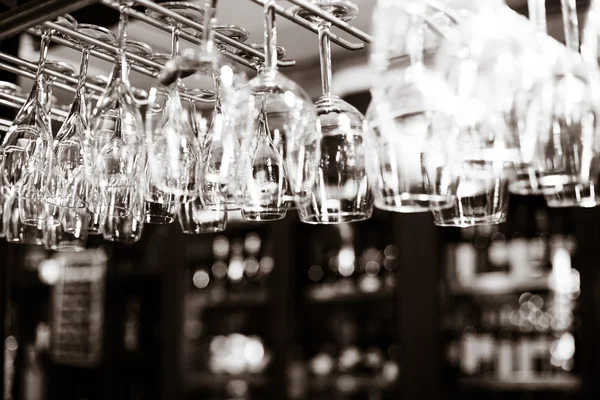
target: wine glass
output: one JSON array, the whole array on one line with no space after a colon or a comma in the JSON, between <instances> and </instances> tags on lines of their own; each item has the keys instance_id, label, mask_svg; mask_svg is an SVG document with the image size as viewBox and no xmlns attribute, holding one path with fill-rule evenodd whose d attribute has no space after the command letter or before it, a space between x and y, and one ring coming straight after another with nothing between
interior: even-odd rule
<instances>
[{"instance_id":1,"label":"wine glass","mask_svg":"<svg viewBox=\"0 0 600 400\"><path fill-rule=\"evenodd\" d=\"M22 221L20 216L19 199L18 195L13 194L4 196L3 215L3 224L2 228L5 238L8 243L35 245L43 245L44 241L44 229L41 227L30 225L25 225ZM20 183L15 184L11 189L18 191Z\"/></svg>"},{"instance_id":2,"label":"wine glass","mask_svg":"<svg viewBox=\"0 0 600 400\"><path fill-rule=\"evenodd\" d=\"M199 190L198 195L195 199L180 204L178 215L178 220L183 234L198 234L223 231L226 227L228 207L232 204L227 202L227 197L223 192L224 187L215 185L206 187L202 185ZM184 114L189 120L195 135L200 143L201 160L207 165L207 158L208 148L211 143L212 131L214 125L216 96L212 90L200 89L187 89L185 92L186 96L184 100Z\"/></svg>"},{"instance_id":3,"label":"wine glass","mask_svg":"<svg viewBox=\"0 0 600 400\"><path fill-rule=\"evenodd\" d=\"M175 220L180 202L193 198L196 184L197 165L199 161L198 152L199 146L188 119L183 116L182 93L185 88L178 77L170 86L159 85L155 87L146 115L146 126L154 126L153 131L147 130L148 158L146 170L147 187L146 200L146 223L170 223ZM158 54L153 57L155 61L163 63L177 56L179 52L179 36L182 25L171 18L152 10L146 10L147 14L171 29L171 55ZM202 22L203 10L197 5L181 2L167 2L160 5L198 23ZM176 161L169 158L176 155L182 159Z\"/></svg>"},{"instance_id":4,"label":"wine glass","mask_svg":"<svg viewBox=\"0 0 600 400\"><path fill-rule=\"evenodd\" d=\"M22 91L21 87L13 83L4 81L0 81L0 94L6 94L10 96L15 96L22 97ZM4 237L4 230L3 228L4 224L3 220L4 216L4 204L8 193L5 193L3 186L1 176L0 179L0 238ZM2 125L2 130L5 134L9 130L11 125L12 125L12 121L6 121L6 126ZM2 152L0 148L0 167L2 164Z\"/></svg>"},{"instance_id":5,"label":"wine glass","mask_svg":"<svg viewBox=\"0 0 600 400\"><path fill-rule=\"evenodd\" d=\"M236 54L246 59L251 62L254 67L258 76L264 69L264 63L262 58L254 55L245 51L241 49L237 49ZM276 45L277 60L281 60L286 56L286 51L284 47ZM254 49L263 50L265 46L263 43L252 43L248 45Z\"/></svg>"},{"instance_id":6,"label":"wine glass","mask_svg":"<svg viewBox=\"0 0 600 400\"><path fill-rule=\"evenodd\" d=\"M159 85L151 90L149 110L154 107L162 108L158 96L160 87L170 87L180 79L184 79L185 85L191 91L204 91L213 93L214 107L211 113L210 123L203 117L197 120L195 128L182 130L171 130L172 135L164 135L159 128L167 119L168 113L162 113L162 122L158 121L154 112L149 113L146 122L147 134L153 136L147 140L150 157L171 165L172 170L189 171L190 191L186 193L174 188L160 188L160 174L165 174L167 168L153 172L153 178L159 188L169 193L187 196L191 199L195 196L201 195L207 185L217 186L228 197L228 210L235 206L238 193L235 176L235 166L239 164L231 161L231 154L236 154L237 150L236 142L238 137L245 137L251 123L248 99L247 80L242 72L223 62L212 40L215 8L213 4L206 3L204 11L204 27L200 49L186 49L177 57L167 63L159 76ZM169 153L165 153L165 146L153 146L152 142L175 138L187 134L187 139L176 143L198 143L192 146L178 148ZM224 151L211 151L213 141L215 137L228 138ZM204 143L200 143L196 135L197 129L203 129ZM185 112L173 113L173 117L186 116ZM190 97L187 91L182 97ZM200 162L200 157L204 157L204 162ZM188 125L186 121L178 123ZM190 170L195 165L196 171Z\"/></svg>"},{"instance_id":7,"label":"wine glass","mask_svg":"<svg viewBox=\"0 0 600 400\"><path fill-rule=\"evenodd\" d=\"M54 140L53 147L54 155L53 172L46 196L46 203L52 208L57 207L50 213L59 211L64 209L65 199L72 199L71 203L79 205L79 200L86 202L86 188L87 182L83 169L84 137L89 125L89 116L87 96L89 91L85 87L90 52L93 46L75 39L68 39L81 46L82 52L78 83L75 96L71 106L69 114L59 130ZM107 43L114 43L116 39L113 33L105 28L88 24L78 24L76 31ZM54 214L53 218L57 219L59 215Z\"/></svg>"},{"instance_id":8,"label":"wine glass","mask_svg":"<svg viewBox=\"0 0 600 400\"><path fill-rule=\"evenodd\" d=\"M146 117L146 128L148 159L149 184L148 201L161 204L170 204L176 201L182 201L195 198L199 181L196 175L198 171L200 158L199 150L200 146L187 118L183 118L183 109L180 90L181 80L181 70L171 82L161 82L151 89L148 110ZM166 8L199 23L203 20L204 10L195 4L176 2L168 2L160 4ZM172 37L171 58L175 58L179 52L179 32L182 25L173 19L151 10L147 10L147 14L171 28Z\"/></svg>"},{"instance_id":9,"label":"wine glass","mask_svg":"<svg viewBox=\"0 0 600 400\"><path fill-rule=\"evenodd\" d=\"M90 203L91 211L110 217L126 216L131 214L130 207L136 208L138 204L128 204L134 197L127 195L131 188L143 186L145 161L143 125L140 109L133 95L128 75L128 66L125 50L150 58L152 54L151 48L144 44L127 40L127 27L128 21L127 4L121 2L119 24L117 54L109 85L98 101L92 113L89 131L85 138L84 165L86 179L98 188L99 195L95 200L101 202L96 204Z\"/></svg>"},{"instance_id":10,"label":"wine glass","mask_svg":"<svg viewBox=\"0 0 600 400\"><path fill-rule=\"evenodd\" d=\"M52 210L48 209L46 201L49 189L52 184L55 164L53 148L54 136L51 129L50 136L40 140L33 153L29 156L27 168L21 179L18 192L20 216L23 223L41 228L46 222L48 215ZM56 72L72 77L76 74L74 68L69 64L59 61L47 60L44 64L45 71ZM50 116L51 110L56 98L52 95L52 85L57 79L51 75L44 79L45 104L46 115Z\"/></svg>"},{"instance_id":11,"label":"wine glass","mask_svg":"<svg viewBox=\"0 0 600 400\"><path fill-rule=\"evenodd\" d=\"M457 22L435 8L430 1L408 1L404 2L380 2L374 13L373 24L375 39L371 50L370 61L375 76L371 90L372 100L366 116L369 128L367 132L368 143L369 174L377 208L395 212L412 213L449 208L454 204L457 179L452 173L452 167L444 143L452 130L453 99L443 80L428 72L427 67L446 33L453 29ZM385 30L383 24L387 24L390 28ZM437 131L443 129L444 133Z\"/></svg>"},{"instance_id":12,"label":"wine glass","mask_svg":"<svg viewBox=\"0 0 600 400\"><path fill-rule=\"evenodd\" d=\"M243 158L244 196L242 210L243 218L249 220L275 220L284 218L294 195L303 195L307 188L312 189L313 182L305 179L304 171L316 168L316 148L318 137L316 121L316 111L312 102L304 90L277 70L277 32L275 22L274 0L264 1L265 25L265 51L266 57L264 70L249 82L251 91L250 100L255 121L253 132L242 144L242 149L248 149Z\"/></svg>"},{"instance_id":13,"label":"wine glass","mask_svg":"<svg viewBox=\"0 0 600 400\"><path fill-rule=\"evenodd\" d=\"M579 53L579 35L575 2L561 1L566 45L564 49L557 49L550 77L539 85L540 91L530 104L530 115L537 116L535 128L529 135L537 139L534 160L539 184L549 207L592 207L597 204L595 182L598 178L599 169L598 150L599 139L597 131L598 101L595 89L598 83L598 65L589 64Z\"/></svg>"},{"instance_id":14,"label":"wine glass","mask_svg":"<svg viewBox=\"0 0 600 400\"><path fill-rule=\"evenodd\" d=\"M320 131L318 169L312 183L314 187L295 196L296 205L302 222L314 224L327 224L360 221L371 217L373 202L367 175L365 129L364 116L354 107L331 93L330 87L332 74L329 32L331 23L298 6L294 12L298 16L316 23L318 27L322 86L322 94L315 104L317 113L317 125ZM358 15L358 7L352 2L345 0L312 0L312 4L344 21L350 21Z\"/></svg>"},{"instance_id":15,"label":"wine glass","mask_svg":"<svg viewBox=\"0 0 600 400\"><path fill-rule=\"evenodd\" d=\"M24 178L37 165L41 170L50 163L52 134L50 116L52 94L47 92L51 89L50 81L44 71L46 64L46 59L51 37L55 31L38 27L41 33L40 55L33 88L24 104L18 112L12 124L6 134L0 146L0 171L2 176L0 186L3 190L5 196L13 199L5 198L7 204L13 204L3 209L8 212L16 212L16 215L5 215L6 221L13 221L15 225L21 225L21 213L18 203L18 194L16 190L16 184ZM78 23L69 15L57 18L56 23L74 29ZM14 242L18 242L27 238L16 234L10 239ZM22 226L16 230L22 230L27 229ZM40 179L43 186L46 179Z\"/></svg>"},{"instance_id":16,"label":"wine glass","mask_svg":"<svg viewBox=\"0 0 600 400\"><path fill-rule=\"evenodd\" d=\"M445 38L435 56L432 66L433 70L444 78L456 100L456 120L458 133L447 146L455 164L454 169L459 180L456 192L456 201L452 208L434 212L434 222L441 226L466 226L484 224L496 224L505 221L508 202L508 182L513 176L516 164L521 162L522 154L514 121L515 99L520 91L526 91L547 70L530 23L503 4L493 2L475 15L461 21L460 25Z\"/></svg>"}]
</instances>

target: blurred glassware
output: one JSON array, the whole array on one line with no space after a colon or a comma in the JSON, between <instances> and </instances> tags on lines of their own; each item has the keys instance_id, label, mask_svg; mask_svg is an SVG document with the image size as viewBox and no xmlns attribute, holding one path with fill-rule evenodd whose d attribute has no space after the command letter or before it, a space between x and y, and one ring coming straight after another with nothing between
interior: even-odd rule
<instances>
[{"instance_id":1,"label":"blurred glassware","mask_svg":"<svg viewBox=\"0 0 600 400\"><path fill-rule=\"evenodd\" d=\"M52 199L53 207L62 208L57 214L61 216L57 224L52 223L48 223L44 229L44 244L47 249L58 251L81 251L85 250L87 241L90 216L85 202L80 199L69 197L63 197L59 199Z\"/></svg>"},{"instance_id":2,"label":"blurred glassware","mask_svg":"<svg viewBox=\"0 0 600 400\"><path fill-rule=\"evenodd\" d=\"M289 184L286 178L284 163L281 155L277 150L270 136L270 130L268 124L268 119L264 108L259 115L257 130L251 142L248 152L243 159L242 170L242 180L244 184L244 194L242 210L242 217L248 220L265 221L276 220L284 218L287 212L287 206L283 195L288 189Z\"/></svg>"},{"instance_id":3,"label":"blurred glassware","mask_svg":"<svg viewBox=\"0 0 600 400\"><path fill-rule=\"evenodd\" d=\"M146 115L146 130L148 159L147 170L148 190L146 197L148 204L148 222L157 223L172 222L170 209L176 212L177 202L192 199L197 195L199 180L198 175L200 160L200 145L183 110L181 95L182 86L181 81L182 71L178 71L174 78L166 82L160 82L150 91L149 106ZM179 54L179 35L182 25L173 19L155 11L147 10L146 13L171 29L171 60ZM204 14L203 9L194 4L181 2L167 2L160 5L197 23L202 22ZM152 215L153 210L159 211L158 215ZM167 213L164 219L161 211ZM157 203L166 205L161 208Z\"/></svg>"},{"instance_id":4,"label":"blurred glassware","mask_svg":"<svg viewBox=\"0 0 600 400\"><path fill-rule=\"evenodd\" d=\"M125 50L150 59L152 55L152 49L144 43L127 40L128 15L126 11L128 6L123 2L120 6L117 53L114 66L107 89L102 95L95 106L90 119L90 128L85 140L84 162L85 176L90 184L97 187L100 195L93 199L101 203L94 203L89 199L89 205L93 212L111 217L127 214L130 208L137 208L137 204L127 204L133 198L129 194L132 188L143 187L145 159L143 125L139 107L133 94L128 75L129 66L127 60Z\"/></svg>"},{"instance_id":5,"label":"blurred glassware","mask_svg":"<svg viewBox=\"0 0 600 400\"><path fill-rule=\"evenodd\" d=\"M362 114L354 107L331 93L331 80L332 74L330 40L329 36L331 23L317 16L302 7L297 7L292 11L297 15L317 24L318 31L322 86L322 94L316 102L317 125L320 135L316 152L320 156L313 161L317 163L316 176L307 175L300 179L308 181L313 185L297 193L294 199L302 222L313 224L327 224L360 221L370 218L372 212L373 200L367 174L365 133L367 128ZM350 21L358 15L358 6L347 0L311 0L312 4L346 22Z\"/></svg>"},{"instance_id":6,"label":"blurred glassware","mask_svg":"<svg viewBox=\"0 0 600 400\"><path fill-rule=\"evenodd\" d=\"M515 99L518 93L528 89L543 76L547 74L547 68L534 30L529 22L501 3L491 2L472 17L463 19L458 28L448 33L436 55L432 67L434 71L444 77L460 106L455 113L459 132L449 145L449 150L453 157L459 179L455 206L450 209L434 212L435 224L445 226L462 226L499 223L505 221L508 202L507 183L514 173L514 167L521 162L522 154L514 121Z\"/></svg>"},{"instance_id":7,"label":"blurred glassware","mask_svg":"<svg viewBox=\"0 0 600 400\"><path fill-rule=\"evenodd\" d=\"M313 187L318 157L316 156L318 135L316 124L316 111L309 97L304 90L277 70L277 32L275 21L274 0L264 1L265 25L265 53L266 57L264 70L249 82L251 91L250 102L254 110L255 123L252 134L242 144L242 149L250 149L244 156L244 203L242 209L243 218L251 220L275 220L283 218L295 195L303 196L305 192Z\"/></svg>"},{"instance_id":8,"label":"blurred glassware","mask_svg":"<svg viewBox=\"0 0 600 400\"><path fill-rule=\"evenodd\" d=\"M105 240L129 244L140 241L143 232L145 217L145 207L144 190L143 186L139 187L134 187L130 186L126 190L115 193L121 198L101 201L104 204L127 204L127 208L119 207L114 207L114 209L109 209L105 206L101 207L101 212L104 217L104 221L102 233Z\"/></svg>"},{"instance_id":9,"label":"blurred glassware","mask_svg":"<svg viewBox=\"0 0 600 400\"><path fill-rule=\"evenodd\" d=\"M51 129L50 136L40 136L34 152L28 154L28 166L19 182L19 211L23 224L41 227L46 223L47 215L53 210L49 210L45 201L53 182L56 161L54 159L54 144L55 138ZM44 71L56 72L71 77L75 77L75 69L69 64L59 61L44 60ZM58 79L50 74L43 81L45 88L46 101L43 105L46 109L46 114L49 118L56 97L52 95L52 85Z\"/></svg>"},{"instance_id":10,"label":"blurred glassware","mask_svg":"<svg viewBox=\"0 0 600 400\"><path fill-rule=\"evenodd\" d=\"M240 209L242 184L240 170L240 161L243 157L240 152L240 142L249 135L252 124L248 95L249 89L245 72L223 61L218 49L221 45L214 42L213 38L215 22L215 1L206 1L204 10L205 18L204 24L207 28L202 32L202 46L196 51L186 49L173 65L176 70L196 72L185 79L186 86L193 91L204 90L207 95L210 91L214 93L214 109L209 114L204 106L197 115L195 130L204 137L201 143L203 162L198 173L201 183L200 192L221 193L226 196L228 210ZM205 197L204 201L210 201L211 197ZM210 114L210 124L206 117ZM220 204L213 205L218 208Z\"/></svg>"},{"instance_id":11,"label":"blurred glassware","mask_svg":"<svg viewBox=\"0 0 600 400\"><path fill-rule=\"evenodd\" d=\"M36 245L43 245L44 241L44 229L40 227L29 225L25 225L20 218L19 203L19 199L16 193L9 193L4 195L3 216L3 231L5 239L8 243ZM18 191L18 182L17 185L12 188Z\"/></svg>"},{"instance_id":12,"label":"blurred glassware","mask_svg":"<svg viewBox=\"0 0 600 400\"><path fill-rule=\"evenodd\" d=\"M561 4L566 48L561 50L552 66L551 77L540 84L541 97L537 95L530 106L532 118L537 117L537 130L531 133L536 135L538 141L534 161L539 176L539 182L549 207L592 207L597 204L595 183L598 179L599 167L598 152L600 143L598 135L598 96L596 88L599 81L598 65L587 62L579 53L579 36L576 6L575 2L563 0Z\"/></svg>"},{"instance_id":13,"label":"blurred glassware","mask_svg":"<svg viewBox=\"0 0 600 400\"><path fill-rule=\"evenodd\" d=\"M367 113L370 163L369 172L375 198L375 206L384 210L407 213L446 209L454 205L457 181L447 148L446 141L456 136L453 115L456 109L456 99L451 94L442 79L426 70L445 34L459 22L432 6L435 2L427 1L423 2L410 0L403 2L380 1L373 16L373 29L376 36L372 49L370 63L376 75L371 91L373 98ZM385 31L382 26L386 22L391 28Z\"/></svg>"},{"instance_id":14,"label":"blurred glassware","mask_svg":"<svg viewBox=\"0 0 600 400\"><path fill-rule=\"evenodd\" d=\"M27 175L33 174L37 170L38 184L40 188L44 187L46 180L43 173L45 167L50 168L52 154L51 150L52 136L50 114L52 104L51 81L44 71L48 63L46 59L51 37L56 32L41 27L37 27L41 34L40 54L33 87L27 99L15 117L0 146L0 171L2 176L0 187L4 194L11 197L15 195L15 185ZM78 23L69 15L58 18L55 22L59 24L74 29ZM33 179L29 176L29 183L24 188L28 191L35 190ZM60 71L60 64L53 64ZM20 215L20 209L13 209ZM13 219L14 215L8 218Z\"/></svg>"},{"instance_id":15,"label":"blurred glassware","mask_svg":"<svg viewBox=\"0 0 600 400\"><path fill-rule=\"evenodd\" d=\"M83 202L87 205L86 188L88 184L85 176L83 163L84 155L84 142L86 133L89 127L89 112L87 108L89 104L86 96L89 91L85 87L90 52L94 46L75 39L67 38L82 47L82 53L78 84L69 114L60 128L53 142L54 162L49 185L45 195L46 199L46 205L49 209L49 216L60 223L60 212L65 209L63 205L66 198L71 198L73 203ZM78 24L76 31L107 43L115 43L115 36L111 31L95 25L85 24ZM59 200L60 204L53 204L55 200Z\"/></svg>"},{"instance_id":16,"label":"blurred glassware","mask_svg":"<svg viewBox=\"0 0 600 400\"><path fill-rule=\"evenodd\" d=\"M227 206L225 197L221 194L215 199L209 199L209 202L205 202L204 196L198 197L194 200L183 203L179 207L178 219L181 229L184 234L190 234L213 233L225 231L227 223ZM206 206L206 203L211 203L210 207Z\"/></svg>"}]
</instances>

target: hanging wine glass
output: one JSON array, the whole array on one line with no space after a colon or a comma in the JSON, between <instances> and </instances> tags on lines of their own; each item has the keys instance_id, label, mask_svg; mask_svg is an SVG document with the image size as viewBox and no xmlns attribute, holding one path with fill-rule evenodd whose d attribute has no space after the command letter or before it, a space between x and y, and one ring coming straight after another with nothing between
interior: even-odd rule
<instances>
[{"instance_id":1,"label":"hanging wine glass","mask_svg":"<svg viewBox=\"0 0 600 400\"><path fill-rule=\"evenodd\" d=\"M128 75L128 65L125 50L150 59L153 51L146 44L127 40L127 26L128 22L127 5L123 2L120 7L117 54L109 85L97 103L92 114L89 132L85 137L84 167L87 180L98 187L100 203L89 205L96 213L113 217L124 217L131 214L130 208L138 205L129 203L134 197L127 195L132 187L143 186L145 160L143 126L139 108L133 94Z\"/></svg>"},{"instance_id":2,"label":"hanging wine glass","mask_svg":"<svg viewBox=\"0 0 600 400\"><path fill-rule=\"evenodd\" d=\"M295 197L300 218L304 223L326 224L358 221L371 218L373 202L367 175L366 158L365 128L364 117L357 109L331 93L331 78L332 74L329 32L331 23L298 6L294 12L298 16L316 23L318 27L320 59L321 65L322 94L315 104L317 113L317 125L321 133L317 174L314 180L313 189ZM355 18L358 14L358 7L352 2L345 0L312 0L312 4L346 22Z\"/></svg>"},{"instance_id":3,"label":"hanging wine glass","mask_svg":"<svg viewBox=\"0 0 600 400\"><path fill-rule=\"evenodd\" d=\"M4 197L3 214L3 225L2 227L5 239L9 243L35 245L43 245L44 241L44 229L36 226L26 225L22 222L20 215L19 202L19 197L14 193L11 195L7 195ZM18 181L17 184L12 187L13 190L18 191L20 183Z\"/></svg>"},{"instance_id":4,"label":"hanging wine glass","mask_svg":"<svg viewBox=\"0 0 600 400\"><path fill-rule=\"evenodd\" d=\"M451 132L452 97L442 81L426 71L426 67L431 49L439 44L441 37L430 38L430 28L426 23L428 3L410 1L391 5L394 9L381 14L385 19L394 14L393 30L400 41L393 41L386 36L390 47L375 45L380 54L373 52L371 56L377 77L371 91L373 98L367 114L369 129L366 134L369 139L369 173L373 188L376 207L384 210L409 213L448 208L454 204L457 178L452 175L452 167L443 143ZM444 128L444 134L437 131Z\"/></svg>"},{"instance_id":5,"label":"hanging wine glass","mask_svg":"<svg viewBox=\"0 0 600 400\"><path fill-rule=\"evenodd\" d=\"M205 166L202 170L202 178L203 186L200 193L225 193L227 211L241 210L241 203L243 185L241 173L241 139L249 121L233 117L224 112L221 85L221 76L213 74L215 100L210 122L205 138L201 143L203 158ZM212 43L212 32L218 32L235 40L244 42L248 36L248 32L236 25L220 25L212 23L207 19L206 23L210 23L209 30L202 33L211 41L210 46L214 46L221 51L227 51L227 45L221 42ZM222 207L220 195L204 197L204 205L208 208L214 208L216 212L215 218L220 218L221 214L219 211ZM240 80L240 84L246 84L245 77ZM214 199L215 203L211 204ZM237 125L241 124L241 128Z\"/></svg>"},{"instance_id":6,"label":"hanging wine glass","mask_svg":"<svg viewBox=\"0 0 600 400\"><path fill-rule=\"evenodd\" d=\"M80 199L72 197L67 198L63 198L60 207L62 208L59 223L49 223L44 230L44 244L47 249L58 251L83 251L86 247L90 222L90 216L86 203ZM50 215L49 218L54 218Z\"/></svg>"},{"instance_id":7,"label":"hanging wine glass","mask_svg":"<svg viewBox=\"0 0 600 400\"><path fill-rule=\"evenodd\" d=\"M41 40L39 60L33 87L28 98L18 113L0 145L0 169L2 177L0 185L6 196L12 197L16 196L15 186L24 176L28 168L32 168L36 164L43 164L49 161L48 157L52 155L49 150L52 137L50 114L52 94L46 91L50 89L48 79L44 72L46 64L46 59L51 37L54 31L38 27L41 32ZM55 22L61 25L74 29L78 23L70 16L66 15ZM18 204L8 210L18 211ZM10 220L15 219L15 216L6 216ZM18 203L16 197L10 202ZM21 214L19 210L17 217Z\"/></svg>"},{"instance_id":8,"label":"hanging wine glass","mask_svg":"<svg viewBox=\"0 0 600 400\"><path fill-rule=\"evenodd\" d=\"M79 246L86 239L88 234L100 234L103 217L93 211L91 206L88 219L81 215L81 203L87 207L89 201L88 197L93 196L93 184L86 179L83 162L84 156L84 142L86 133L89 128L89 119L91 112L88 108L92 97L92 90L86 89L85 82L91 82L105 86L104 80L87 78L88 65L90 52L94 46L67 36L67 38L80 46L82 50L79 78L75 96L68 116L58 132L54 142L54 169L53 174L46 198L46 206L49 210L49 216L58 223L46 227L46 246L52 249L77 247L72 243L79 241ZM99 26L87 24L79 24L76 29L78 32L110 44L114 44L116 39L112 32ZM69 226L67 222L63 221L63 216L71 221L87 222L89 226Z\"/></svg>"},{"instance_id":9,"label":"hanging wine glass","mask_svg":"<svg viewBox=\"0 0 600 400\"><path fill-rule=\"evenodd\" d=\"M85 133L89 126L89 116L87 95L89 91L85 87L90 52L93 47L86 42L82 42L75 39L68 39L79 45L82 50L81 63L79 73L79 78L75 96L68 116L55 137L53 146L54 152L53 175L46 196L46 202L57 207L66 199L79 200L86 202L84 187L86 183L85 175L83 169L83 158ZM85 24L78 24L76 31L106 43L113 44L116 39L113 33L107 29L95 25ZM81 189L72 191L80 185Z\"/></svg>"},{"instance_id":10,"label":"hanging wine glass","mask_svg":"<svg viewBox=\"0 0 600 400\"><path fill-rule=\"evenodd\" d=\"M181 203L178 214L178 220L183 234L199 234L223 231L226 227L228 206L227 196L223 194L221 186L211 186L205 188L201 187L196 199ZM212 128L215 112L215 94L212 90L200 89L189 89L185 91L184 106L184 113L190 122L195 135L200 143L201 160L206 163Z\"/></svg>"},{"instance_id":11,"label":"hanging wine glass","mask_svg":"<svg viewBox=\"0 0 600 400\"><path fill-rule=\"evenodd\" d=\"M47 197L49 188L53 180L54 164L55 164L53 151L54 135L50 129L50 136L38 139L38 143L33 153L29 156L27 168L21 179L18 192L20 216L24 224L43 227L50 211L45 201ZM63 62L57 61L45 61L45 71L51 71L72 77L76 74L73 67ZM46 115L50 117L55 98L52 94L52 86L56 79L54 76L47 76L44 80L46 98L44 104Z\"/></svg>"},{"instance_id":12,"label":"hanging wine glass","mask_svg":"<svg viewBox=\"0 0 600 400\"><path fill-rule=\"evenodd\" d=\"M515 100L517 93L529 87L545 69L544 61L535 40L535 33L528 21L511 10L506 5L494 2L473 17L463 20L458 28L444 40L431 67L444 78L457 98L457 112L458 134L448 145L449 153L453 156L459 180L454 208L433 212L435 224L443 226L463 226L499 223L505 221L508 202L508 182L514 173L514 166L523 160L514 124Z\"/></svg>"},{"instance_id":13,"label":"hanging wine glass","mask_svg":"<svg viewBox=\"0 0 600 400\"><path fill-rule=\"evenodd\" d=\"M552 68L552 73L549 79L541 84L541 89L530 105L530 116L539 121L530 135L537 139L534 160L539 184L549 207L594 207L596 203L594 182L599 172L598 153L597 117L598 113L595 90L598 74L597 67L586 63L579 53L579 35L575 2L561 1L562 8L566 47L564 51L560 52Z\"/></svg>"},{"instance_id":14,"label":"hanging wine glass","mask_svg":"<svg viewBox=\"0 0 600 400\"><path fill-rule=\"evenodd\" d=\"M264 1L265 25L265 70L249 82L251 92L250 101L254 111L255 122L253 135L248 137L242 147L248 150L244 157L244 200L242 210L242 217L249 220L275 220L285 217L287 210L293 199L292 193L301 196L308 188L312 189L311 174L307 180L303 172L316 166L315 148L318 135L316 124L316 111L306 92L296 84L277 71L277 51L274 0Z\"/></svg>"},{"instance_id":15,"label":"hanging wine glass","mask_svg":"<svg viewBox=\"0 0 600 400\"><path fill-rule=\"evenodd\" d=\"M146 115L146 125L148 152L149 191L147 195L147 200L154 204L160 204L162 208L171 209L170 204L194 198L197 194L197 185L199 181L197 174L199 167L200 157L199 150L200 146L189 122L183 115L183 109L180 90L181 80L181 73L173 81L166 85L159 84L151 90L148 111ZM194 4L178 2L167 2L160 5L197 23L202 22L204 14L202 8ZM147 14L170 28L172 37L171 58L175 58L179 52L179 33L182 27L180 23L160 13L147 9ZM177 212L175 207L172 211ZM170 222L175 219L171 217Z\"/></svg>"},{"instance_id":16,"label":"hanging wine glass","mask_svg":"<svg viewBox=\"0 0 600 400\"><path fill-rule=\"evenodd\" d=\"M204 27L202 42L199 50L187 49L179 56L166 64L159 77L159 85L151 91L149 110L156 105L162 108L158 99L159 87L171 87L180 79L185 78L186 87L193 91L202 90L213 93L218 92L219 102L215 102L215 109L211 113L210 125L204 123L205 137L205 144L198 143L194 154L183 148L168 154L161 155L165 148L157 146L149 147L149 157L162 157L162 163L173 164L173 169L187 170L192 164L196 164L195 179L189 181L196 185L197 189L189 192L188 196L199 196L204 190L203 185L216 185L228 197L228 210L235 203L234 198L240 190L235 190L237 181L228 179L220 180L216 178L233 176L230 173L236 164L224 162L218 169L218 174L211 174L215 167L212 156L202 164L199 160L201 146L206 149L205 154L209 153L210 142L217 132L226 132L227 138L236 135L243 137L248 130L251 122L247 97L247 81L243 73L222 62L219 53L215 51L211 27L214 23L214 5L206 3L204 11ZM160 140L165 140L169 135L160 134L160 121L156 121L155 113L149 113L147 120L147 133ZM235 146L227 146L227 152L222 153L227 157L236 151ZM199 141L194 134L183 142ZM175 136L189 133L185 132L172 132ZM174 188L165 192L180 193ZM165 114L163 112L162 121L166 121ZM162 171L156 171L158 175L166 173ZM220 104L222 112L218 112ZM154 180L160 183L160 178ZM203 125L196 125L197 129ZM149 146L152 140L148 139ZM183 97L189 97L186 93Z\"/></svg>"},{"instance_id":17,"label":"hanging wine glass","mask_svg":"<svg viewBox=\"0 0 600 400\"><path fill-rule=\"evenodd\" d=\"M121 212L107 211L102 232L105 240L127 244L138 242L141 238L144 228L145 212L144 189L142 186L138 187L130 186L125 189L118 192L113 192L113 195L121 197L117 199L103 199L103 203L108 204L127 204L127 208L126 213ZM106 196L102 192L100 196Z\"/></svg>"}]
</instances>

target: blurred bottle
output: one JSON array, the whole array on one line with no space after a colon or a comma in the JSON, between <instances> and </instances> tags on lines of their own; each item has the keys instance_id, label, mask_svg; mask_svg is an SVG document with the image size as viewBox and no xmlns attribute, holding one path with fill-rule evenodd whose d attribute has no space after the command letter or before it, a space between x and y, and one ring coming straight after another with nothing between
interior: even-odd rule
<instances>
[{"instance_id":1,"label":"blurred bottle","mask_svg":"<svg viewBox=\"0 0 600 400\"><path fill-rule=\"evenodd\" d=\"M40 362L38 353L34 345L28 345L26 348L26 359L24 365L24 371L22 385L22 395L24 400L44 400L46 388L45 373Z\"/></svg>"}]
</instances>

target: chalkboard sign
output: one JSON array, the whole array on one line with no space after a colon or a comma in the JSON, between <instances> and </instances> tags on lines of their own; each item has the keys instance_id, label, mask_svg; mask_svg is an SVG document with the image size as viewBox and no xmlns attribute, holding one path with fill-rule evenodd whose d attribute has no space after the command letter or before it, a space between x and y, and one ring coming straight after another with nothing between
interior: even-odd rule
<instances>
[{"instance_id":1,"label":"chalkboard sign","mask_svg":"<svg viewBox=\"0 0 600 400\"><path fill-rule=\"evenodd\" d=\"M52 356L55 362L65 365L72 365L94 367L100 362L102 350L102 334L104 311L104 296L107 258L101 250L88 250L83 252L73 253L63 253L54 258L60 271L60 277L53 288L52 343Z\"/></svg>"}]
</instances>

